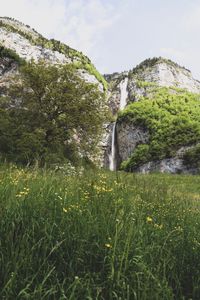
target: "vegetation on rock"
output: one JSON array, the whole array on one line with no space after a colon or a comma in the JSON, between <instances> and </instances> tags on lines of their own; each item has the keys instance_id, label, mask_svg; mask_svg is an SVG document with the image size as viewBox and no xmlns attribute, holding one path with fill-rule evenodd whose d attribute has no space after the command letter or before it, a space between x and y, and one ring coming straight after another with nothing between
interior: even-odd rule
<instances>
[{"instance_id":1,"label":"vegetation on rock","mask_svg":"<svg viewBox=\"0 0 200 300\"><path fill-rule=\"evenodd\" d=\"M0 43L0 59L4 58L8 58L12 60L12 61L17 63L21 66L25 64L25 61L21 58L19 56L16 52L3 46Z\"/></svg>"},{"instance_id":2,"label":"vegetation on rock","mask_svg":"<svg viewBox=\"0 0 200 300\"><path fill-rule=\"evenodd\" d=\"M143 127L148 131L150 136L148 145L138 145L133 154L128 160L122 163L122 168L126 170L133 170L142 164L150 160L159 160L164 158L173 157L178 149L183 146L189 146L200 142L200 121L199 117L200 113L200 95L190 93L185 91L173 92L166 88L157 88L157 90L152 97L143 97L139 102L130 104L124 111L120 112L118 120L119 123L128 121L133 123L138 126Z\"/></svg>"}]
</instances>

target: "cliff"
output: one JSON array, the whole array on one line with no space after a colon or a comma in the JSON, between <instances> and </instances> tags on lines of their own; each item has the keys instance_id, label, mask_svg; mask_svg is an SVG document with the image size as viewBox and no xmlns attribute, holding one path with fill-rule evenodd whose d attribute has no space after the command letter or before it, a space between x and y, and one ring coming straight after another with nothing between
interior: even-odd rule
<instances>
[{"instance_id":1,"label":"cliff","mask_svg":"<svg viewBox=\"0 0 200 300\"><path fill-rule=\"evenodd\" d=\"M8 18L0 18L0 95L6 94L6 90L12 82L12 77L19 73L20 66L31 60L37 61L44 60L49 64L73 64L76 68L79 75L87 81L98 85L99 89L107 94L108 103L114 121L106 125L100 145L102 156L102 165L112 170L121 169L128 171L150 172L157 171L175 173L199 173L199 159L198 152L200 141L200 122L199 118L200 110L200 82L194 79L190 71L174 62L161 57L146 60L131 70L120 73L109 74L102 76L96 69L87 56L54 39L47 39L28 26L18 21Z\"/></svg>"},{"instance_id":2,"label":"cliff","mask_svg":"<svg viewBox=\"0 0 200 300\"><path fill-rule=\"evenodd\" d=\"M49 40L44 37L28 26L16 20L8 18L0 18L0 45L1 49L4 49L4 55L0 55L0 65L1 83L3 80L3 76L6 76L17 71L17 67L16 62L18 65L20 60L30 61L32 59L35 61L44 60L52 64L62 64L71 63L75 65L84 79L92 83L99 84L100 90L106 89L106 82L102 75L98 72L88 57L64 44L53 39ZM8 50L8 56L5 50Z\"/></svg>"},{"instance_id":3,"label":"cliff","mask_svg":"<svg viewBox=\"0 0 200 300\"><path fill-rule=\"evenodd\" d=\"M199 131L200 127L196 114L200 113L199 104L200 82L194 79L190 71L169 60L162 58L147 59L129 72L117 73L105 76L109 84L109 103L111 111L115 115L116 121L114 125L109 127L110 132L107 137L107 146L104 158L104 164L112 169L114 159L116 168L121 168L128 171L137 171L145 173L153 171L157 171L173 173L196 173L198 168L195 164L189 166L186 160L187 152L195 147L200 141ZM115 127L115 134L112 132ZM113 136L115 139L113 143Z\"/></svg>"}]
</instances>

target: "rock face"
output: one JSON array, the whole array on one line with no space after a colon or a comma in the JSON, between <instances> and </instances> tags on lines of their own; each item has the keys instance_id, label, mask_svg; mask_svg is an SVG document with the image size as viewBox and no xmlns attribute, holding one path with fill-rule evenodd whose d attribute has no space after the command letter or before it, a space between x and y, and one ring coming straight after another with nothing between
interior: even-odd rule
<instances>
[{"instance_id":1,"label":"rock face","mask_svg":"<svg viewBox=\"0 0 200 300\"><path fill-rule=\"evenodd\" d=\"M113 134L114 124L115 123L111 124L107 127L107 134L105 135L104 154L104 161L103 165L111 169L111 161L112 147L116 147L114 152L115 157L113 157L115 166L117 168L119 167L121 162L128 159L135 149L137 145L144 143L147 143L149 139L149 135L147 131L143 128L141 127L137 127L130 123L116 123L115 131ZM115 135L115 141L112 140L114 135Z\"/></svg>"},{"instance_id":2,"label":"rock face","mask_svg":"<svg viewBox=\"0 0 200 300\"><path fill-rule=\"evenodd\" d=\"M0 76L4 76L15 72L17 68L17 66L16 62L14 62L8 58L0 58Z\"/></svg>"},{"instance_id":3,"label":"rock face","mask_svg":"<svg viewBox=\"0 0 200 300\"><path fill-rule=\"evenodd\" d=\"M138 66L129 72L116 73L109 75L105 75L106 80L109 82L109 87L110 95L109 102L111 110L115 115L120 108L120 86L125 79L128 78L127 89L128 96L127 100L127 104L135 101L139 101L142 96L149 96L154 88L158 86L163 87L171 87L175 88L184 89L193 93L200 93L200 81L194 79L190 71L183 67L182 67L171 61L163 58L155 58L157 59L147 60L143 62Z\"/></svg>"},{"instance_id":4,"label":"rock face","mask_svg":"<svg viewBox=\"0 0 200 300\"><path fill-rule=\"evenodd\" d=\"M6 58L0 58L0 95L2 95L6 93L6 90L12 80L12 78L18 71L18 66L17 62L13 61L12 59Z\"/></svg>"},{"instance_id":5,"label":"rock face","mask_svg":"<svg viewBox=\"0 0 200 300\"><path fill-rule=\"evenodd\" d=\"M74 63L80 65L79 71L81 76L87 81L93 83L98 84L101 91L103 91L103 87L102 82L98 80L96 76L87 70L84 69L84 64L91 65L91 69L95 70L89 59L81 53L57 41L52 40L48 40L43 37L33 29L27 26L16 20L11 19L7 18L0 18L0 46L2 46L13 51L22 59L29 61L32 59L35 61L44 60L48 63L53 64L61 64ZM6 61L1 59L0 64L0 80L2 81L5 73L11 68ZM12 73L18 69L13 66ZM58 50L55 49L57 45Z\"/></svg>"},{"instance_id":6,"label":"rock face","mask_svg":"<svg viewBox=\"0 0 200 300\"><path fill-rule=\"evenodd\" d=\"M136 171L141 173L146 174L153 172L157 172L175 174L181 174L179 173L188 174L195 174L198 172L194 168L190 169L187 168L184 164L182 159L175 157L174 158L164 159L160 161L151 161L139 167Z\"/></svg>"},{"instance_id":7,"label":"rock face","mask_svg":"<svg viewBox=\"0 0 200 300\"><path fill-rule=\"evenodd\" d=\"M127 123L123 123L117 124L116 132L118 148L118 164L122 162L123 161L128 159L135 149L137 145L145 143L148 143L149 138L149 134L148 133L145 129L141 127L137 127L131 123Z\"/></svg>"},{"instance_id":8,"label":"rock face","mask_svg":"<svg viewBox=\"0 0 200 300\"><path fill-rule=\"evenodd\" d=\"M180 66L175 66L171 64L164 61L159 63L157 63L151 71L144 73L144 75L143 80L149 82L154 82L158 84L160 86L165 86L167 87L174 86L178 88L186 89L191 92L195 93L199 93L200 91L200 82L192 78L192 75L190 71L184 68L178 67Z\"/></svg>"},{"instance_id":9,"label":"rock face","mask_svg":"<svg viewBox=\"0 0 200 300\"><path fill-rule=\"evenodd\" d=\"M29 27L23 24L18 21L5 18L0 18L0 44L6 48L10 49L17 53L21 58L27 61L33 59L36 61L43 59L51 63L68 63L72 61L63 54L43 47L37 44L37 42L42 36L38 33Z\"/></svg>"},{"instance_id":10,"label":"rock face","mask_svg":"<svg viewBox=\"0 0 200 300\"><path fill-rule=\"evenodd\" d=\"M5 47L10 49L14 51L22 58L26 60L30 60L33 59L36 61L43 59L48 61L52 63L69 63L70 61L71 60L64 56L66 55L60 53L57 51L53 51L49 49L46 49L40 46L38 46L32 45L30 41L26 38L22 36L18 33L9 32L6 28L0 28L0 43Z\"/></svg>"},{"instance_id":11,"label":"rock face","mask_svg":"<svg viewBox=\"0 0 200 300\"><path fill-rule=\"evenodd\" d=\"M121 104L122 91L121 87L126 79L126 105L132 102L137 102L143 97L153 97L155 90L161 87L168 87L172 89L172 92L176 93L176 89L183 89L193 93L200 93L200 82L194 79L190 71L169 60L162 58L158 58L150 60L146 60L130 72L116 73L104 76L109 83L109 106L114 116L121 110L120 102ZM148 132L141 127L137 127L126 120L119 123L117 121L115 140L117 166L119 166L121 162L127 160L133 153L137 145L148 143L149 137ZM155 171L174 173L195 173L194 169L189 169L184 166L182 157L178 151L174 157L169 159L164 159L160 161L151 161L139 167L136 171L144 173ZM108 142L104 157L104 164L107 168L109 165L109 157L112 151L112 135L113 137L112 126L110 128L107 139Z\"/></svg>"},{"instance_id":12,"label":"rock face","mask_svg":"<svg viewBox=\"0 0 200 300\"><path fill-rule=\"evenodd\" d=\"M146 173L157 172L166 173L177 174L181 173L186 174L196 174L198 173L197 169L193 167L189 167L184 164L183 155L187 150L192 149L192 145L191 147L181 147L177 152L174 158L167 158L162 160L156 161L148 161L150 162L144 164L137 169L136 170L137 172Z\"/></svg>"}]
</instances>

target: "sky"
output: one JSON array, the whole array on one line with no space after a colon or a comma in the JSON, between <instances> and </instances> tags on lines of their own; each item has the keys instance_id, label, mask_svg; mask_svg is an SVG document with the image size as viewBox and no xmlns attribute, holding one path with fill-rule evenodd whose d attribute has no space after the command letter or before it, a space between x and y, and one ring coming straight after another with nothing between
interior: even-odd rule
<instances>
[{"instance_id":1,"label":"sky","mask_svg":"<svg viewBox=\"0 0 200 300\"><path fill-rule=\"evenodd\" d=\"M5 16L12 17L29 25L47 38L53 38L59 40L80 51L81 51L89 57L101 73L108 73L119 72L131 69L142 61L147 58L160 56L168 58L191 70L195 78L200 79L200 0L0 0L0 16Z\"/></svg>"}]
</instances>

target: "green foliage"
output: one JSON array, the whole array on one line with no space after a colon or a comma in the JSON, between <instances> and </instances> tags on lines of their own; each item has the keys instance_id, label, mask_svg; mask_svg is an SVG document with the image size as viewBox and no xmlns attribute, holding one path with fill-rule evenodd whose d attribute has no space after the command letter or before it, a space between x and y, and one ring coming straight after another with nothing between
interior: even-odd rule
<instances>
[{"instance_id":1,"label":"green foliage","mask_svg":"<svg viewBox=\"0 0 200 300\"><path fill-rule=\"evenodd\" d=\"M137 87L140 88L156 87L157 87L157 84L152 82L143 81L139 80L137 80L136 83Z\"/></svg>"},{"instance_id":2,"label":"green foliage","mask_svg":"<svg viewBox=\"0 0 200 300\"><path fill-rule=\"evenodd\" d=\"M33 40L33 36L31 34L19 29L19 28L16 27L4 22L1 19L0 21L0 27L5 27L8 31L17 33L21 35L27 39L31 41Z\"/></svg>"},{"instance_id":3,"label":"green foliage","mask_svg":"<svg viewBox=\"0 0 200 300\"><path fill-rule=\"evenodd\" d=\"M200 144L197 144L197 145L186 151L186 152L183 157L185 164L191 167L191 166L197 168L197 167L200 168Z\"/></svg>"},{"instance_id":4,"label":"green foliage","mask_svg":"<svg viewBox=\"0 0 200 300\"><path fill-rule=\"evenodd\" d=\"M130 171L135 168L139 166L141 164L148 161L150 157L149 152L149 145L145 144L139 144L136 149L130 158L126 161L122 162L121 167L121 169L126 171Z\"/></svg>"},{"instance_id":5,"label":"green foliage","mask_svg":"<svg viewBox=\"0 0 200 300\"><path fill-rule=\"evenodd\" d=\"M136 73L141 72L147 69L148 68L149 68L153 67L157 62L158 64L159 58L155 57L151 59L150 58L145 60L135 67L131 72L133 74L138 74Z\"/></svg>"},{"instance_id":6,"label":"green foliage","mask_svg":"<svg viewBox=\"0 0 200 300\"><path fill-rule=\"evenodd\" d=\"M25 64L25 61L21 58L19 56L16 52L10 49L6 48L0 44L0 58L8 58L14 61L15 62L16 62L21 66Z\"/></svg>"},{"instance_id":7,"label":"green foliage","mask_svg":"<svg viewBox=\"0 0 200 300\"><path fill-rule=\"evenodd\" d=\"M106 173L96 170L80 174L80 170L74 170L70 167L53 171L30 169L7 168L1 165L0 180L0 237L0 299L81 299L138 299L145 300L200 299L200 210L199 177L159 175L144 176L121 173Z\"/></svg>"},{"instance_id":8,"label":"green foliage","mask_svg":"<svg viewBox=\"0 0 200 300\"><path fill-rule=\"evenodd\" d=\"M53 65L49 66L42 62L38 64L31 62L21 68L20 79L16 78L16 83L9 90L9 98L1 97L0 107L2 111L1 128L1 132L0 139L6 143L6 147L0 148L2 158L4 158L25 164L27 163L32 164L37 161L42 165L52 163L60 163L69 159L77 163L80 155L88 157L96 151L96 147L102 130L102 125L107 117L107 112L104 95L100 93L97 86L86 82L79 77L73 65L60 66Z\"/></svg>"},{"instance_id":9,"label":"green foliage","mask_svg":"<svg viewBox=\"0 0 200 300\"><path fill-rule=\"evenodd\" d=\"M73 63L76 68L79 69L83 69L89 72L89 74L94 75L99 82L103 85L104 91L106 91L108 87L108 83L107 82L104 78L96 69L92 63L86 63L79 61L77 61Z\"/></svg>"},{"instance_id":10,"label":"green foliage","mask_svg":"<svg viewBox=\"0 0 200 300\"><path fill-rule=\"evenodd\" d=\"M159 88L152 98L143 98L139 102L130 104L124 111L120 112L118 122L132 122L136 125L145 128L149 133L149 149L144 156L143 147L138 146L130 159L122 165L127 169L132 169L148 160L157 160L173 156L176 150L178 150L181 146L192 145L200 141L200 121L199 117L200 113L200 96L198 95L183 91L176 93L171 93L169 89L165 88Z\"/></svg>"}]
</instances>

